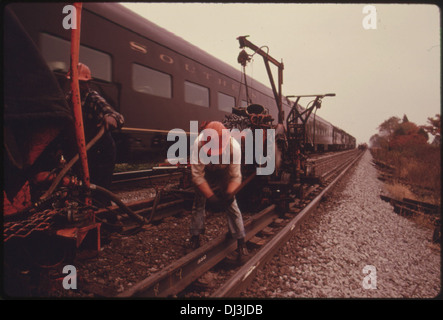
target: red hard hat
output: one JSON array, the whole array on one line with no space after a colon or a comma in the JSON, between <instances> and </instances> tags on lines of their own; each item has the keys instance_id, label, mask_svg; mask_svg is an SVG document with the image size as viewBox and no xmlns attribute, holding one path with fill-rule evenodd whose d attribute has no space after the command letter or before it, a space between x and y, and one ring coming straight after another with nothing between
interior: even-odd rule
<instances>
[{"instance_id":1,"label":"red hard hat","mask_svg":"<svg viewBox=\"0 0 443 320\"><path fill-rule=\"evenodd\" d=\"M219 140L218 143L219 148L217 149L210 148L207 143L210 141L211 135L206 135L207 141L203 141L203 145L202 147L206 153L210 156L212 155L216 156L222 154L226 148L228 144L230 136L230 133L222 123L218 121L211 121L206 125L204 129L212 129L216 131ZM225 139L223 139L223 135L225 135Z\"/></svg>"},{"instance_id":2,"label":"red hard hat","mask_svg":"<svg viewBox=\"0 0 443 320\"><path fill-rule=\"evenodd\" d=\"M92 79L90 68L86 65L82 63L78 63L78 80L81 81L88 81ZM68 80L69 78L70 80L70 71L69 71L66 76Z\"/></svg>"}]
</instances>

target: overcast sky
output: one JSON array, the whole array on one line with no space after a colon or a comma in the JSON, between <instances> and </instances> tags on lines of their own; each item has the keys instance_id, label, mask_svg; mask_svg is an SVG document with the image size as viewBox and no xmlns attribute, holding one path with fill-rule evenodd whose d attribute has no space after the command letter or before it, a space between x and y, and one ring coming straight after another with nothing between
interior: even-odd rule
<instances>
[{"instance_id":1,"label":"overcast sky","mask_svg":"<svg viewBox=\"0 0 443 320\"><path fill-rule=\"evenodd\" d=\"M240 70L237 58L239 51L237 36L249 35L249 40L258 46L268 45L270 55L284 63L283 95L336 93L336 97L326 98L317 114L355 136L358 143L368 142L381 123L392 116L402 117L405 113L409 120L419 125L427 124L427 119L440 112L440 42L439 7L432 5L394 4L374 4L376 11L376 29L364 29L363 20L369 23L369 12L363 13L364 4L231 4L215 3L211 4L195 3L123 3L126 7ZM255 56L252 64L247 67L247 74L270 86L262 57ZM301 103L304 107L311 100L303 99ZM274 76L277 80L277 70L273 67Z\"/></svg>"}]
</instances>

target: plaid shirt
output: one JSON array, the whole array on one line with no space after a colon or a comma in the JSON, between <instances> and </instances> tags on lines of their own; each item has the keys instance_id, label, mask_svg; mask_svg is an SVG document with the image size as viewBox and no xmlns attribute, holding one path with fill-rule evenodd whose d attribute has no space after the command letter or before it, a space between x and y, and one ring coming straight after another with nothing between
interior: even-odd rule
<instances>
[{"instance_id":1,"label":"plaid shirt","mask_svg":"<svg viewBox=\"0 0 443 320\"><path fill-rule=\"evenodd\" d=\"M104 98L99 95L97 91L89 89L86 93L81 95L81 102L83 115L83 119L85 127L85 131L89 133L88 135L94 134L99 126L103 122L105 115L110 115L115 118L117 124L117 128L121 128L124 124L124 118L121 114L114 110ZM68 92L67 99L71 103L72 92Z\"/></svg>"}]
</instances>

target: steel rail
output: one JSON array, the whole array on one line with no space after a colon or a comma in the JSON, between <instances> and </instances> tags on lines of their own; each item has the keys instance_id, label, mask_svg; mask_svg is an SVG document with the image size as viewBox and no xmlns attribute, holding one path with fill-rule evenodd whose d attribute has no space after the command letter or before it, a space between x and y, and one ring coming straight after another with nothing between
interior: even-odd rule
<instances>
[{"instance_id":1,"label":"steel rail","mask_svg":"<svg viewBox=\"0 0 443 320\"><path fill-rule=\"evenodd\" d=\"M175 171L167 173L158 173L151 169L149 170L130 171L124 172L114 173L113 175L112 184L124 183L125 182L141 180L146 179L158 179L167 178L180 177L184 173Z\"/></svg>"},{"instance_id":2,"label":"steel rail","mask_svg":"<svg viewBox=\"0 0 443 320\"><path fill-rule=\"evenodd\" d=\"M298 226L316 209L321 200L343 176L364 153L360 153L325 189L301 211L277 234L256 254L248 261L220 288L213 293L211 297L234 297L238 295L251 283L257 272L260 269L272 258L279 248L287 242L296 228Z\"/></svg>"},{"instance_id":3,"label":"steel rail","mask_svg":"<svg viewBox=\"0 0 443 320\"><path fill-rule=\"evenodd\" d=\"M170 201L165 203L159 204L155 207L153 206L143 209L134 212L136 213L143 216L151 213L154 207L155 211L155 214L151 217L151 222L158 221L170 216L177 214L183 211L183 206L184 200L179 199L179 200Z\"/></svg>"},{"instance_id":4,"label":"steel rail","mask_svg":"<svg viewBox=\"0 0 443 320\"><path fill-rule=\"evenodd\" d=\"M391 204L394 208L394 212L405 214L419 214L421 213L429 215L433 215L437 217L441 214L441 208L438 206L410 199L404 198L402 200L390 197L386 195L380 195L381 199Z\"/></svg>"},{"instance_id":5,"label":"steel rail","mask_svg":"<svg viewBox=\"0 0 443 320\"><path fill-rule=\"evenodd\" d=\"M236 249L237 241L233 239L226 233L211 241L168 266L161 271L150 276L117 296L118 298L139 297L164 297L173 296L179 293L196 280L204 273L220 262ZM256 215L246 221L245 226L246 235L245 240L247 241L264 228L278 218L278 214L274 212L275 206L271 205Z\"/></svg>"},{"instance_id":6,"label":"steel rail","mask_svg":"<svg viewBox=\"0 0 443 320\"><path fill-rule=\"evenodd\" d=\"M360 154L357 152L355 154L353 153L349 153L351 156L351 157L349 157L327 172L322 174L320 177L320 179L324 181L327 180L332 177L335 173L340 171L343 168L347 166L347 164L353 161L352 157L353 155L359 156L358 155Z\"/></svg>"},{"instance_id":7,"label":"steel rail","mask_svg":"<svg viewBox=\"0 0 443 320\"><path fill-rule=\"evenodd\" d=\"M148 223L159 221L167 217L175 215L183 211L183 205L186 201L182 199L167 199L166 201L156 205L154 203L154 198L151 199L139 201L131 203L126 206L135 213L134 214L144 217L146 217L150 214L155 210L155 214L153 215ZM99 216L105 214L110 211L115 212L121 209L119 206L109 206L111 207L103 208L99 209L95 214ZM122 213L126 213L123 210Z\"/></svg>"},{"instance_id":8,"label":"steel rail","mask_svg":"<svg viewBox=\"0 0 443 320\"><path fill-rule=\"evenodd\" d=\"M307 160L307 165L310 169L312 175L323 179L327 176L329 176L347 161L346 159L352 159L353 154L358 154L358 150L351 150L349 151L344 151L339 153L331 154L319 157L311 158ZM338 165L334 167L331 166L331 164L335 164L338 163ZM327 168L327 171L324 170Z\"/></svg>"}]
</instances>

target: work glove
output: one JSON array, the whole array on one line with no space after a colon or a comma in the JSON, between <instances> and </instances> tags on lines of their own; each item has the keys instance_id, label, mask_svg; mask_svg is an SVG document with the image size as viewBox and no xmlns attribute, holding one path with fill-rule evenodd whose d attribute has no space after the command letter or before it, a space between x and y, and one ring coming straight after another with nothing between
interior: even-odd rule
<instances>
[{"instance_id":1,"label":"work glove","mask_svg":"<svg viewBox=\"0 0 443 320\"><path fill-rule=\"evenodd\" d=\"M235 198L234 195L233 195L229 193L224 193L226 194L223 194L221 199L224 204L226 208L230 207L233 202Z\"/></svg>"},{"instance_id":2,"label":"work glove","mask_svg":"<svg viewBox=\"0 0 443 320\"><path fill-rule=\"evenodd\" d=\"M207 199L207 206L209 210L215 213L223 211L226 211L231 205L234 200L234 196L231 194L223 194L220 198L215 195L214 195Z\"/></svg>"},{"instance_id":3,"label":"work glove","mask_svg":"<svg viewBox=\"0 0 443 320\"><path fill-rule=\"evenodd\" d=\"M103 119L103 125L104 125L106 130L111 130L117 128L117 122L115 118L111 115L105 115Z\"/></svg>"},{"instance_id":4,"label":"work glove","mask_svg":"<svg viewBox=\"0 0 443 320\"><path fill-rule=\"evenodd\" d=\"M234 197L228 197L226 196L218 197L214 195L207 199L207 208L211 211L215 213L217 212L226 211L234 200Z\"/></svg>"},{"instance_id":5,"label":"work glove","mask_svg":"<svg viewBox=\"0 0 443 320\"><path fill-rule=\"evenodd\" d=\"M215 194L213 195L207 199L207 204L206 202L207 207L210 211L215 213L218 212L222 211L224 206L224 202L217 196Z\"/></svg>"}]
</instances>

